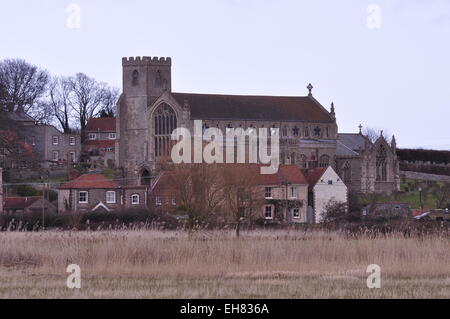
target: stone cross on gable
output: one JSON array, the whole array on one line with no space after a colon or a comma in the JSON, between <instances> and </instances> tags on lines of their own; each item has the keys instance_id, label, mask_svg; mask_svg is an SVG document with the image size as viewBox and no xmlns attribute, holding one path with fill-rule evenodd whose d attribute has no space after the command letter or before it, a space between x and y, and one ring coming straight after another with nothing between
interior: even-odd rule
<instances>
[{"instance_id":1,"label":"stone cross on gable","mask_svg":"<svg viewBox=\"0 0 450 319\"><path fill-rule=\"evenodd\" d=\"M312 89L314 88L310 82L308 86L307 87L307 88L309 92L309 96L312 96Z\"/></svg>"},{"instance_id":2,"label":"stone cross on gable","mask_svg":"<svg viewBox=\"0 0 450 319\"><path fill-rule=\"evenodd\" d=\"M362 133L362 129L363 127L361 123L358 127L359 129L359 133L361 134Z\"/></svg>"}]
</instances>

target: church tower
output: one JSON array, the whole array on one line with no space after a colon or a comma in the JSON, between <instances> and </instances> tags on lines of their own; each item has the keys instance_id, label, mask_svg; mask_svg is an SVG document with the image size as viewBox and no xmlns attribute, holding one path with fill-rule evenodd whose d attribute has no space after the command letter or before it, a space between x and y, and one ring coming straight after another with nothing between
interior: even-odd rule
<instances>
[{"instance_id":1,"label":"church tower","mask_svg":"<svg viewBox=\"0 0 450 319\"><path fill-rule=\"evenodd\" d=\"M126 178L125 184L147 184L150 182L151 166L149 162L149 145L146 137L148 132L147 113L149 106L160 96L167 91L171 91L171 58L145 57L122 58L123 78L123 92L118 102L117 109L117 113L116 130L118 134L116 144L116 160L117 166L121 169L123 178Z\"/></svg>"}]
</instances>

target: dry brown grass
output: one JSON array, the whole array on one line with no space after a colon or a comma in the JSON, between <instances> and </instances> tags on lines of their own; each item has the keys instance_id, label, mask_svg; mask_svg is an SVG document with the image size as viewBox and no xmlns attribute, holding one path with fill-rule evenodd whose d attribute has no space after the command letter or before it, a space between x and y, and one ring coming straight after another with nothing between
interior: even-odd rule
<instances>
[{"instance_id":1,"label":"dry brown grass","mask_svg":"<svg viewBox=\"0 0 450 319\"><path fill-rule=\"evenodd\" d=\"M418 298L439 297L450 298L450 239L441 237L407 238L395 234L373 239L368 238L348 239L339 233L316 231L258 231L243 233L241 239L235 239L232 232L218 231L197 233L190 240L185 232L139 231L0 233L0 297L110 297L141 298L145 297L178 298L236 298L261 297L272 298L385 297L400 298L409 297ZM66 266L73 263L80 265L82 273L82 289L75 291L65 288ZM370 290L366 287L366 269L369 264L379 264L382 270L382 289Z\"/></svg>"}]
</instances>

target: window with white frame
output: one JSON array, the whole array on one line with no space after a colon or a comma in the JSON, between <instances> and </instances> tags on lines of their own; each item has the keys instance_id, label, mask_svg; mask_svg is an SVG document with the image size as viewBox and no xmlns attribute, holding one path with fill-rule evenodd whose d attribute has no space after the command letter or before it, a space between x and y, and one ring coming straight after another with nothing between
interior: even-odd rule
<instances>
[{"instance_id":1,"label":"window with white frame","mask_svg":"<svg viewBox=\"0 0 450 319\"><path fill-rule=\"evenodd\" d=\"M68 154L70 154L70 158L71 162L76 162L76 152L73 151Z\"/></svg>"},{"instance_id":2,"label":"window with white frame","mask_svg":"<svg viewBox=\"0 0 450 319\"><path fill-rule=\"evenodd\" d=\"M53 151L53 161L59 161L59 152L57 151Z\"/></svg>"},{"instance_id":3,"label":"window with white frame","mask_svg":"<svg viewBox=\"0 0 450 319\"><path fill-rule=\"evenodd\" d=\"M291 197L292 198L297 198L297 187L292 187L290 188L291 194L290 193Z\"/></svg>"},{"instance_id":4,"label":"window with white frame","mask_svg":"<svg viewBox=\"0 0 450 319\"><path fill-rule=\"evenodd\" d=\"M69 139L69 144L71 145L75 145L76 143L75 137L74 136L70 136Z\"/></svg>"},{"instance_id":5,"label":"window with white frame","mask_svg":"<svg viewBox=\"0 0 450 319\"><path fill-rule=\"evenodd\" d=\"M112 140L115 140L116 138L116 133L109 133L108 138Z\"/></svg>"},{"instance_id":6,"label":"window with white frame","mask_svg":"<svg viewBox=\"0 0 450 319\"><path fill-rule=\"evenodd\" d=\"M272 206L265 206L265 219L273 219L273 215Z\"/></svg>"},{"instance_id":7,"label":"window with white frame","mask_svg":"<svg viewBox=\"0 0 450 319\"><path fill-rule=\"evenodd\" d=\"M95 133L89 133L88 135L88 139L91 140L95 140L97 138L97 134Z\"/></svg>"},{"instance_id":8,"label":"window with white frame","mask_svg":"<svg viewBox=\"0 0 450 319\"><path fill-rule=\"evenodd\" d=\"M272 188L270 187L265 187L265 198L267 199L271 199L272 197Z\"/></svg>"},{"instance_id":9,"label":"window with white frame","mask_svg":"<svg viewBox=\"0 0 450 319\"><path fill-rule=\"evenodd\" d=\"M134 205L138 205L140 202L140 198L139 194L133 194L131 197L131 204Z\"/></svg>"},{"instance_id":10,"label":"window with white frame","mask_svg":"<svg viewBox=\"0 0 450 319\"><path fill-rule=\"evenodd\" d=\"M88 203L88 192L86 191L80 191L79 194L79 203Z\"/></svg>"},{"instance_id":11,"label":"window with white frame","mask_svg":"<svg viewBox=\"0 0 450 319\"><path fill-rule=\"evenodd\" d=\"M293 218L300 218L300 209L298 208L294 208L292 212L293 216Z\"/></svg>"},{"instance_id":12,"label":"window with white frame","mask_svg":"<svg viewBox=\"0 0 450 319\"><path fill-rule=\"evenodd\" d=\"M156 196L155 200L155 204L158 206L162 205L162 204L160 196Z\"/></svg>"},{"instance_id":13,"label":"window with white frame","mask_svg":"<svg viewBox=\"0 0 450 319\"><path fill-rule=\"evenodd\" d=\"M57 136L53 136L52 139L52 144L54 145L58 145L59 143L59 137Z\"/></svg>"},{"instance_id":14,"label":"window with white frame","mask_svg":"<svg viewBox=\"0 0 450 319\"><path fill-rule=\"evenodd\" d=\"M174 198L172 198L172 205L176 206L176 199Z\"/></svg>"},{"instance_id":15,"label":"window with white frame","mask_svg":"<svg viewBox=\"0 0 450 319\"><path fill-rule=\"evenodd\" d=\"M106 202L109 204L115 204L116 202L116 192L114 191L107 191L106 194Z\"/></svg>"}]
</instances>

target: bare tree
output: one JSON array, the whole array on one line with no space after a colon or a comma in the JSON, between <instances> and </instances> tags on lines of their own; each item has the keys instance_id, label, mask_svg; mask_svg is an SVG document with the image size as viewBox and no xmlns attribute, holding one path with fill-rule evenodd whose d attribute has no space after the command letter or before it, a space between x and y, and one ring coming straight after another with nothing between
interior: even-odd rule
<instances>
[{"instance_id":1,"label":"bare tree","mask_svg":"<svg viewBox=\"0 0 450 319\"><path fill-rule=\"evenodd\" d=\"M239 237L240 235L241 224L246 220L251 222L256 209L259 205L261 195L261 191L255 183L258 168L247 165L229 165L221 169L222 192L223 200L222 209L226 216L230 218L235 225L236 236Z\"/></svg>"},{"instance_id":2,"label":"bare tree","mask_svg":"<svg viewBox=\"0 0 450 319\"><path fill-rule=\"evenodd\" d=\"M56 77L51 80L49 87L49 104L52 110L52 114L61 127L64 133L71 133L71 114L72 110L71 103L71 97L72 93L70 81L66 78L62 77Z\"/></svg>"},{"instance_id":3,"label":"bare tree","mask_svg":"<svg viewBox=\"0 0 450 319\"><path fill-rule=\"evenodd\" d=\"M219 171L216 165L193 164L195 165L178 165L173 168L172 175L173 180L171 184L175 186L176 197L181 209L186 212L188 219L187 227L190 235L195 226L208 220L219 206L222 200L221 195L221 191L219 181Z\"/></svg>"},{"instance_id":4,"label":"bare tree","mask_svg":"<svg viewBox=\"0 0 450 319\"><path fill-rule=\"evenodd\" d=\"M74 76L68 78L73 95L71 98L71 106L80 127L82 141L84 138L84 131L88 121L90 118L95 117L106 107L110 108L113 99L114 93L111 93L111 88L104 83L95 80L82 73L79 73Z\"/></svg>"},{"instance_id":5,"label":"bare tree","mask_svg":"<svg viewBox=\"0 0 450 319\"><path fill-rule=\"evenodd\" d=\"M392 137L392 135L386 130L375 128L368 127L364 129L362 133L373 143L382 135L386 140L389 143L391 143Z\"/></svg>"},{"instance_id":6,"label":"bare tree","mask_svg":"<svg viewBox=\"0 0 450 319\"><path fill-rule=\"evenodd\" d=\"M436 199L435 200L436 208L438 209L445 208L448 202L449 204L450 202L450 183L444 183L440 184L436 184L433 188L433 195L434 193Z\"/></svg>"},{"instance_id":7,"label":"bare tree","mask_svg":"<svg viewBox=\"0 0 450 319\"><path fill-rule=\"evenodd\" d=\"M105 92L104 100L103 103L102 108L100 111L100 116L103 117L114 117L116 113L116 105L118 100L119 94L119 89L111 87L106 87Z\"/></svg>"},{"instance_id":8,"label":"bare tree","mask_svg":"<svg viewBox=\"0 0 450 319\"><path fill-rule=\"evenodd\" d=\"M39 69L37 66L32 65L21 59L8 59L0 62L0 104L8 111L14 111L20 109L40 122L44 122L49 120L49 106L44 102L43 98L46 92L49 79L47 71Z\"/></svg>"}]
</instances>

